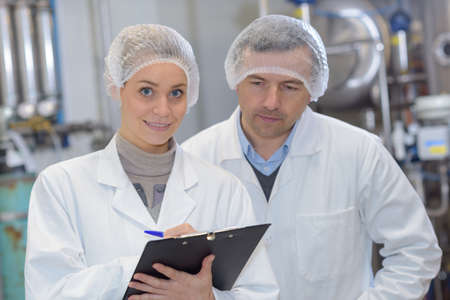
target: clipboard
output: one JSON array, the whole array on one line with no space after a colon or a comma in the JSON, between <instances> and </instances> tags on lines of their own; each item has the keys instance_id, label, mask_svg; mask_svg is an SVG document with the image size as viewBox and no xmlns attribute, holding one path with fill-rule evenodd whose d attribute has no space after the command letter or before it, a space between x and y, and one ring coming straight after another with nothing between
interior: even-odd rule
<instances>
[{"instance_id":1,"label":"clipboard","mask_svg":"<svg viewBox=\"0 0 450 300\"><path fill-rule=\"evenodd\" d=\"M159 278L167 279L168 278L151 267L155 263L161 263L175 269L187 272L194 275L200 271L203 259L210 254L214 254L215 257L212 268L213 286L220 290L230 290L251 255L270 224L256 225L193 235L185 237L180 237L148 241L133 274L138 273L144 273ZM126 300L129 296L143 294L144 292L128 287L122 299Z\"/></svg>"}]
</instances>

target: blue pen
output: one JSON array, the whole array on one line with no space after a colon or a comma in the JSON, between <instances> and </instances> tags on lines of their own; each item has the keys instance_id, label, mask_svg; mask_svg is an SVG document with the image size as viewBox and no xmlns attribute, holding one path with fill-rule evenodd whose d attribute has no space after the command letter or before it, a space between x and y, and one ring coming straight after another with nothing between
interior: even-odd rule
<instances>
[{"instance_id":1,"label":"blue pen","mask_svg":"<svg viewBox=\"0 0 450 300\"><path fill-rule=\"evenodd\" d=\"M164 237L164 232L159 231L155 231L147 230L149 231L144 231L144 233L155 236L163 238L161 237Z\"/></svg>"}]
</instances>

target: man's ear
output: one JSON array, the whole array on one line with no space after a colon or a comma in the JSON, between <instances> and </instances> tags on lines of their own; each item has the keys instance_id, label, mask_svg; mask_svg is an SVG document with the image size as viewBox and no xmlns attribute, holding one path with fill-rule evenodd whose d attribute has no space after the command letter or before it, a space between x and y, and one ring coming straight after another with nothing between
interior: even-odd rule
<instances>
[{"instance_id":1,"label":"man's ear","mask_svg":"<svg viewBox=\"0 0 450 300\"><path fill-rule=\"evenodd\" d=\"M235 88L235 92L238 93L239 87L242 81L241 82L237 84Z\"/></svg>"}]
</instances>

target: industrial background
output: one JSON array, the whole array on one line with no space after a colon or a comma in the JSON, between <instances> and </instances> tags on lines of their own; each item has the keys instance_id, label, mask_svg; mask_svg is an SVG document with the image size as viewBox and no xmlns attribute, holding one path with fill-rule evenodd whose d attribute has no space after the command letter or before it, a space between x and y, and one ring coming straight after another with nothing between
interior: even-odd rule
<instances>
[{"instance_id":1,"label":"industrial background","mask_svg":"<svg viewBox=\"0 0 450 300\"><path fill-rule=\"evenodd\" d=\"M398 162L423 200L434 226L444 254L441 271L433 281L426 300L450 299L449 213L448 209L449 189L450 51L450 0L290 0L49 0L0 0L0 300L24 299L23 267L26 242L26 226L29 195L36 174L50 164L102 148L120 125L119 103L106 96L103 81L104 59L112 39L124 26L142 23L160 23L174 28L191 42L199 62L201 81L199 102L188 114L176 135L179 143L200 130L229 117L237 104L237 96L227 87L223 65L227 49L238 33L256 17L266 14L284 14L307 20L318 30L326 45L330 69L329 90L312 109L339 118L379 135ZM374 257L374 268L379 267L380 259Z\"/></svg>"}]
</instances>

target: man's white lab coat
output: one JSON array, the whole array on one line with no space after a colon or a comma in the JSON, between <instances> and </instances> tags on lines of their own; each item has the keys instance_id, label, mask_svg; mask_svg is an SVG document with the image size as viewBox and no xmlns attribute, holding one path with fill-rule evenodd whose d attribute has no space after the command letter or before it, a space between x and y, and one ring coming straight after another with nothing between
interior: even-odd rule
<instances>
[{"instance_id":1,"label":"man's white lab coat","mask_svg":"<svg viewBox=\"0 0 450 300\"><path fill-rule=\"evenodd\" d=\"M439 271L441 252L434 231L421 200L401 170L377 137L363 130L326 116L315 113L308 106L300 120L286 158L279 171L268 203L252 169L242 152L237 129L238 108L229 119L211 127L191 138L182 145L184 149L231 172L243 182L251 196L258 222L271 222L272 226L264 237L271 262L280 287L280 299L286 300L299 299L342 300L365 299L421 299L426 292L430 281ZM371 266L372 242L383 243L384 268L373 278Z\"/></svg>"}]
</instances>

